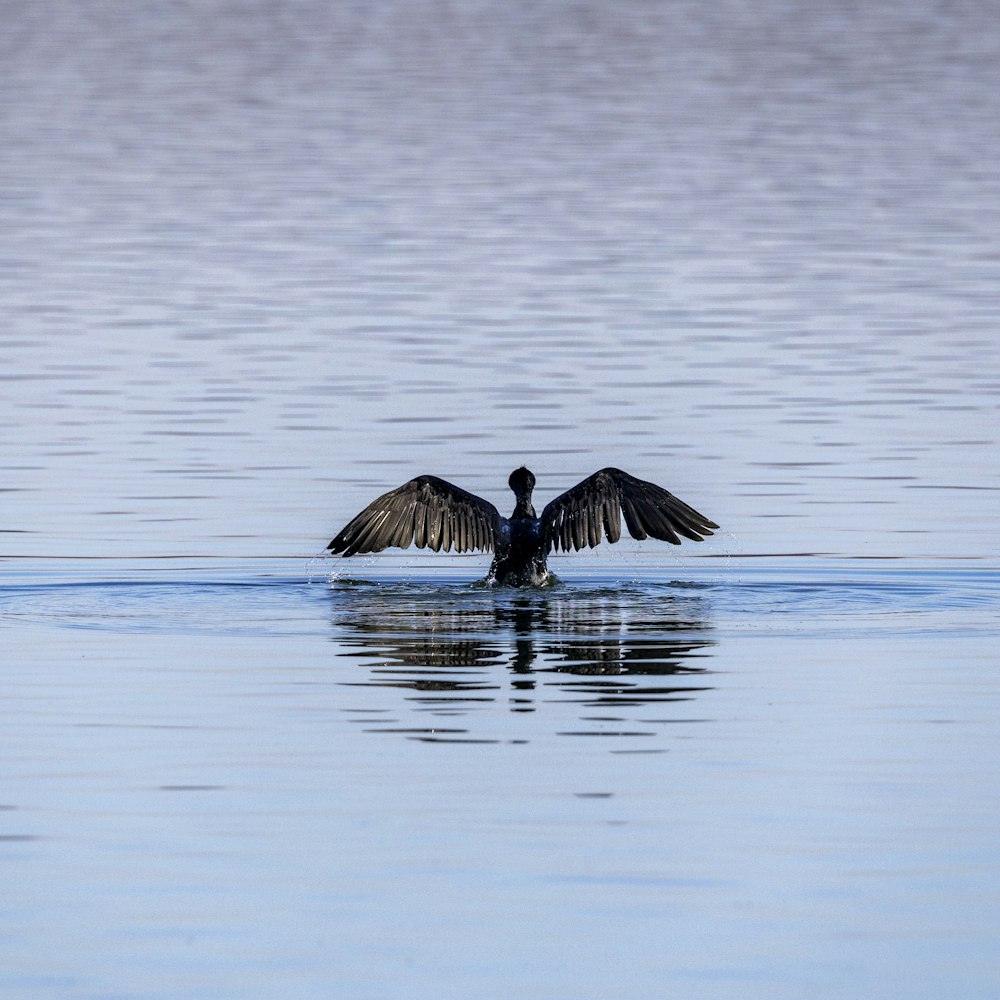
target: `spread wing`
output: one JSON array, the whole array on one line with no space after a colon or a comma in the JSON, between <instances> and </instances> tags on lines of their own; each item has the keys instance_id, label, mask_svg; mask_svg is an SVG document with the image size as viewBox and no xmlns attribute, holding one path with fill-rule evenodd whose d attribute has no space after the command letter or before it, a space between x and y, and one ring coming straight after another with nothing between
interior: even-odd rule
<instances>
[{"instance_id":1,"label":"spread wing","mask_svg":"<svg viewBox=\"0 0 1000 1000\"><path fill-rule=\"evenodd\" d=\"M632 476L616 468L605 468L587 478L546 505L541 516L541 530L546 550L579 548L598 545L602 538L602 526L609 542L616 542L621 536L620 512L624 514L629 533L636 539L651 537L677 544L681 542L679 535L698 541L718 528L716 524L659 486Z\"/></svg>"},{"instance_id":2,"label":"spread wing","mask_svg":"<svg viewBox=\"0 0 1000 1000\"><path fill-rule=\"evenodd\" d=\"M377 552L391 546L408 548L412 541L418 548L429 547L435 551L454 549L457 553L475 549L490 550L494 548L501 526L501 515L492 504L442 479L432 476L420 476L378 498L351 520L329 544L328 550L346 557L361 553Z\"/></svg>"}]
</instances>

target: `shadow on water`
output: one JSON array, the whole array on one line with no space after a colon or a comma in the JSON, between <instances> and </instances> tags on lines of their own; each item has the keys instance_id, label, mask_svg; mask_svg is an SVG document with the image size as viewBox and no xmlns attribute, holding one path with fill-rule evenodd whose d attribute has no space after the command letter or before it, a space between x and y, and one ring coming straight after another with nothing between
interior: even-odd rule
<instances>
[{"instance_id":1,"label":"shadow on water","mask_svg":"<svg viewBox=\"0 0 1000 1000\"><path fill-rule=\"evenodd\" d=\"M704 683L711 646L708 601L695 590L665 587L569 589L555 588L537 591L482 591L467 587L398 585L359 587L333 586L330 619L342 655L356 661L362 672L344 686L405 692L401 709L446 718L489 716L494 733L489 742L510 741L509 714L551 713L558 732L565 735L652 736L663 723L695 721L683 705L710 688ZM469 729L443 729L436 723L400 729L381 724L377 731L401 732L412 738L436 740L468 737ZM656 719L648 717L650 708L659 708Z\"/></svg>"}]
</instances>

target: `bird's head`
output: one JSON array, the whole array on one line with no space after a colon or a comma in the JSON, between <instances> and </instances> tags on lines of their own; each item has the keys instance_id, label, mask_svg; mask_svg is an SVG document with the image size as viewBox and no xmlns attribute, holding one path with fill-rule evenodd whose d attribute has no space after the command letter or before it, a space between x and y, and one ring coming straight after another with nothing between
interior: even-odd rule
<instances>
[{"instance_id":1,"label":"bird's head","mask_svg":"<svg viewBox=\"0 0 1000 1000\"><path fill-rule=\"evenodd\" d=\"M526 467L522 466L511 473L508 482L510 488L518 499L524 498L529 499L535 484L535 477Z\"/></svg>"}]
</instances>

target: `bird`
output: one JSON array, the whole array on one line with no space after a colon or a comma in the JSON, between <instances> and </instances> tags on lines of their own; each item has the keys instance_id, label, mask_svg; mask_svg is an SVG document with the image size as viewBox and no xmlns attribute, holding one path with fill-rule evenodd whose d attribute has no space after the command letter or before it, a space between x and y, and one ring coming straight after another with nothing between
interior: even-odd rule
<instances>
[{"instance_id":1,"label":"bird","mask_svg":"<svg viewBox=\"0 0 1000 1000\"><path fill-rule=\"evenodd\" d=\"M604 534L612 544L621 538L621 513L631 536L639 540L650 537L680 545L681 536L700 542L719 526L663 488L613 467L601 469L549 502L538 517L531 501L536 478L524 465L512 472L507 482L516 499L511 517L503 517L492 503L434 475L421 475L378 497L348 523L326 546L332 554L344 557L377 552L389 547L428 547L435 551L493 551L494 557L484 583L488 586L544 587L555 581L546 563L550 552L598 546Z\"/></svg>"}]
</instances>

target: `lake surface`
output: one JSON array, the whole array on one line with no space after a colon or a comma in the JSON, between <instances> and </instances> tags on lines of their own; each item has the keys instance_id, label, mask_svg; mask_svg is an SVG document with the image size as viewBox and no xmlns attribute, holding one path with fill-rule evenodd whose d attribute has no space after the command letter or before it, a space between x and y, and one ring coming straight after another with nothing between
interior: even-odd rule
<instances>
[{"instance_id":1,"label":"lake surface","mask_svg":"<svg viewBox=\"0 0 1000 1000\"><path fill-rule=\"evenodd\" d=\"M17 998L520 997L994 998L1000 991L1000 528L1000 18L994 4L899 3L826 10L789 2L489 5L427 2L64 5L45 1L6 12L0 79L0 636L3 718L0 735L0 994ZM343 561L323 557L325 542L372 498L421 472L439 474L509 510L506 476L524 462L536 473L539 504L610 464L660 483L723 526L711 540L679 547L630 541L551 560L562 583L543 592L481 589L489 558L395 551Z\"/></svg>"}]
</instances>

